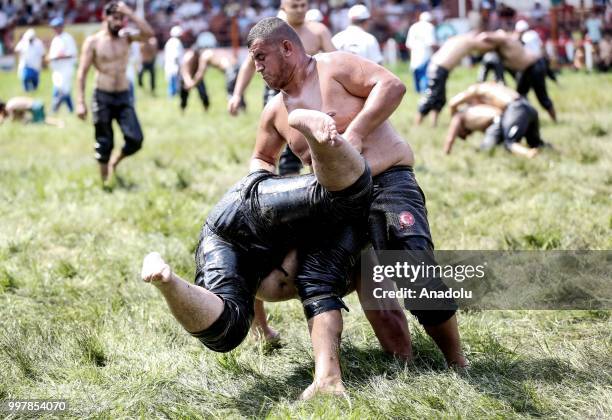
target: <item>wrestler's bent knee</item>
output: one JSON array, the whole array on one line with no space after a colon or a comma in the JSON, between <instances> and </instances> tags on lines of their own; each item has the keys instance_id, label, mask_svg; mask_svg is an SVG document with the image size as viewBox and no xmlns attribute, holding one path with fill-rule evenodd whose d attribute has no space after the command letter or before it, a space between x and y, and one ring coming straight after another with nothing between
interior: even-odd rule
<instances>
[{"instance_id":1,"label":"wrestler's bent knee","mask_svg":"<svg viewBox=\"0 0 612 420\"><path fill-rule=\"evenodd\" d=\"M217 320L206 329L202 331L190 334L199 339L202 344L211 350L217 352L228 352L234 349L243 342L249 331L253 316L253 305L247 305L241 304L225 299L223 311Z\"/></svg>"},{"instance_id":2,"label":"wrestler's bent knee","mask_svg":"<svg viewBox=\"0 0 612 420\"><path fill-rule=\"evenodd\" d=\"M137 151L141 149L143 141L143 140L142 136L138 138L126 138L124 148L123 146L122 152L124 156L128 156L133 154L137 152Z\"/></svg>"}]
</instances>

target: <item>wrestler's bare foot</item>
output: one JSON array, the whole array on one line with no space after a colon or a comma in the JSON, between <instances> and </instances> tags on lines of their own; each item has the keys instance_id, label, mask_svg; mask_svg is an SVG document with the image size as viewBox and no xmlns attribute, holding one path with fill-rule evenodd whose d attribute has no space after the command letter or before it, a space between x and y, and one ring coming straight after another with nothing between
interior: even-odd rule
<instances>
[{"instance_id":1,"label":"wrestler's bare foot","mask_svg":"<svg viewBox=\"0 0 612 420\"><path fill-rule=\"evenodd\" d=\"M527 150L526 156L528 159L532 159L535 157L539 154L539 150L536 148L531 148Z\"/></svg>"},{"instance_id":2,"label":"wrestler's bare foot","mask_svg":"<svg viewBox=\"0 0 612 420\"><path fill-rule=\"evenodd\" d=\"M115 174L118 164L121 159L120 155L115 155L110 161L108 167L109 167L108 176L108 180L112 180Z\"/></svg>"},{"instance_id":3,"label":"wrestler's bare foot","mask_svg":"<svg viewBox=\"0 0 612 420\"><path fill-rule=\"evenodd\" d=\"M105 183L108 179L108 172L109 174L108 164L106 163L100 163L99 166L101 178L102 182Z\"/></svg>"},{"instance_id":4,"label":"wrestler's bare foot","mask_svg":"<svg viewBox=\"0 0 612 420\"><path fill-rule=\"evenodd\" d=\"M302 133L307 139L316 141L323 144L328 144L332 146L337 145L344 139L339 135L334 119L328 115L319 111L298 109L291 112L288 117L289 125Z\"/></svg>"},{"instance_id":5,"label":"wrestler's bare foot","mask_svg":"<svg viewBox=\"0 0 612 420\"><path fill-rule=\"evenodd\" d=\"M448 362L447 363L448 368L459 372L463 372L469 370L470 366L469 360L462 355L460 357L455 360Z\"/></svg>"},{"instance_id":6,"label":"wrestler's bare foot","mask_svg":"<svg viewBox=\"0 0 612 420\"><path fill-rule=\"evenodd\" d=\"M170 282L172 278L172 269L162 258L160 254L156 252L152 252L144 257L141 274L143 282L151 283L157 286L161 284Z\"/></svg>"},{"instance_id":7,"label":"wrestler's bare foot","mask_svg":"<svg viewBox=\"0 0 612 420\"><path fill-rule=\"evenodd\" d=\"M340 378L326 378L324 379L315 379L313 383L307 388L302 393L299 398L301 400L307 400L311 399L317 395L322 394L336 396L347 397L346 390Z\"/></svg>"}]
</instances>

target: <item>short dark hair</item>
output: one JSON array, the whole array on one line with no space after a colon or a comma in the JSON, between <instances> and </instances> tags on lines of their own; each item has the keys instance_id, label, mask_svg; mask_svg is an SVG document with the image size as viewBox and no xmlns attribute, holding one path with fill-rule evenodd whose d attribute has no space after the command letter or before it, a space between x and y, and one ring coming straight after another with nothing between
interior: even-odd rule
<instances>
[{"instance_id":1,"label":"short dark hair","mask_svg":"<svg viewBox=\"0 0 612 420\"><path fill-rule=\"evenodd\" d=\"M1 100L0 101L0 114L1 114L5 113L6 107L6 103Z\"/></svg>"},{"instance_id":2,"label":"short dark hair","mask_svg":"<svg viewBox=\"0 0 612 420\"><path fill-rule=\"evenodd\" d=\"M262 20L255 25L250 31L247 38L247 47L250 48L255 41L255 40L260 39L267 43L270 42L279 42L284 40L288 40L297 45L303 49L303 45L297 33L286 22L279 18L275 17L270 17Z\"/></svg>"},{"instance_id":3,"label":"short dark hair","mask_svg":"<svg viewBox=\"0 0 612 420\"><path fill-rule=\"evenodd\" d=\"M118 5L118 1L114 0L112 0L105 4L103 11L105 16L109 16L116 12L116 9Z\"/></svg>"}]
</instances>

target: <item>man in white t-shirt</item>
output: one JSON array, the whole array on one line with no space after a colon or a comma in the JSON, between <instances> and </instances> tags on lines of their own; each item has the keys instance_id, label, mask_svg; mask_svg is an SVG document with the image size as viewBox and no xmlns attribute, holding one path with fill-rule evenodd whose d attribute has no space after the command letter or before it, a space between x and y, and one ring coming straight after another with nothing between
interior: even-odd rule
<instances>
[{"instance_id":1,"label":"man in white t-shirt","mask_svg":"<svg viewBox=\"0 0 612 420\"><path fill-rule=\"evenodd\" d=\"M64 21L62 17L57 17L51 20L50 25L56 34L52 40L49 51L48 58L52 72L52 82L53 86L52 101L52 111L57 112L62 103L65 103L71 113L73 112L73 104L71 96L73 78L78 52L74 38L68 33L64 31Z\"/></svg>"},{"instance_id":2,"label":"man in white t-shirt","mask_svg":"<svg viewBox=\"0 0 612 420\"><path fill-rule=\"evenodd\" d=\"M33 91L38 88L39 80L39 74L42 67L43 60L45 53L45 48L41 40L37 38L34 29L30 28L24 34L14 49L19 55L18 73L23 85L24 91Z\"/></svg>"},{"instance_id":3,"label":"man in white t-shirt","mask_svg":"<svg viewBox=\"0 0 612 420\"><path fill-rule=\"evenodd\" d=\"M184 52L184 48L180 38L183 34L183 29L179 26L175 26L171 28L170 34L170 38L166 43L164 47L164 67L166 79L168 83L168 95L171 97L175 96L179 90L179 77L180 65Z\"/></svg>"},{"instance_id":4,"label":"man in white t-shirt","mask_svg":"<svg viewBox=\"0 0 612 420\"><path fill-rule=\"evenodd\" d=\"M519 20L515 25L515 30L518 35L521 42L524 46L526 50L533 54L538 56L542 56L543 46L542 40L537 32L531 29L527 21L523 20Z\"/></svg>"},{"instance_id":5,"label":"man in white t-shirt","mask_svg":"<svg viewBox=\"0 0 612 420\"><path fill-rule=\"evenodd\" d=\"M436 44L435 27L431 22L433 18L430 12L422 12L419 17L419 21L413 24L409 29L406 42L406 46L410 49L411 54L410 61L410 67L413 73L415 89L417 93L421 93L425 91L427 87L428 81L426 72L429 61L433 53L433 49Z\"/></svg>"},{"instance_id":6,"label":"man in white t-shirt","mask_svg":"<svg viewBox=\"0 0 612 420\"><path fill-rule=\"evenodd\" d=\"M367 23L371 16L367 7L363 5L355 5L349 9L348 16L351 23L346 29L338 33L332 38L332 42L338 50L343 51L350 52L372 61L378 64L382 64L383 58L379 44L376 38L365 30Z\"/></svg>"}]
</instances>

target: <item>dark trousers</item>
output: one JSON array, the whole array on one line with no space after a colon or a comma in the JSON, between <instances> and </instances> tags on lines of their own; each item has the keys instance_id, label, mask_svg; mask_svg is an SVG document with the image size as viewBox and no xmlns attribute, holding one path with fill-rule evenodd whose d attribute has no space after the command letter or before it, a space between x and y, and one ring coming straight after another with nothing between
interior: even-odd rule
<instances>
[{"instance_id":1,"label":"dark trousers","mask_svg":"<svg viewBox=\"0 0 612 420\"><path fill-rule=\"evenodd\" d=\"M143 62L140 70L138 73L138 83L139 87L143 87L143 77L145 72L148 72L150 76L150 84L151 92L155 92L156 77L155 64L154 60L150 62Z\"/></svg>"},{"instance_id":2,"label":"dark trousers","mask_svg":"<svg viewBox=\"0 0 612 420\"><path fill-rule=\"evenodd\" d=\"M209 99L207 92L206 87L202 79L195 87L197 88L199 96L203 105L206 111L208 109L210 104ZM183 110L186 108L190 90L185 89L183 82L181 78L180 85L180 109Z\"/></svg>"}]
</instances>

